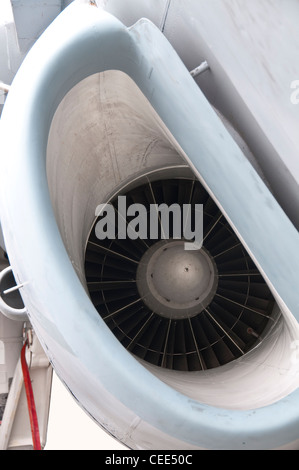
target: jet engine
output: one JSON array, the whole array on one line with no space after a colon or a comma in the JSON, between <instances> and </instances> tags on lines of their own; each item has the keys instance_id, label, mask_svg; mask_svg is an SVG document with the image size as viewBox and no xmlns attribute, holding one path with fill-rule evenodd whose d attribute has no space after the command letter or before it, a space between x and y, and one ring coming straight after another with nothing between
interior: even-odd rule
<instances>
[{"instance_id":1,"label":"jet engine","mask_svg":"<svg viewBox=\"0 0 299 470\"><path fill-rule=\"evenodd\" d=\"M257 98L255 115L249 107L253 96L242 97L226 71L226 56L220 64L216 48L209 48L200 24L211 20L209 7L200 9L199 2L158 1L154 11L147 1L131 2L74 2L52 22L27 55L10 88L1 118L1 223L12 276L23 301L11 317L17 319L25 312L54 370L85 412L111 435L131 449L299 449L298 347L299 343L298 304L299 254L298 213L288 201L298 201L296 162L289 165L279 156L298 146L280 130L280 144L273 146L278 136L271 126L271 109L259 111ZM109 204L118 216L117 200L122 196L128 205L143 205L147 214L138 228L150 225L150 207L189 207L194 215L198 204L202 207L202 246L186 250L186 239L170 229L166 238L163 225L158 225L157 236L100 238L96 231L102 216L96 208ZM176 28L182 40L177 48L172 30L186 19L185 27ZM128 228L133 213L114 219ZM243 18L237 2L229 17ZM262 82L261 74L250 68L247 75ZM228 14L229 7L218 1L213 5ZM265 8L258 1L245 8ZM244 38L253 32L243 28ZM221 85L212 93L211 85ZM189 60L193 53L198 63Z\"/></svg>"}]
</instances>

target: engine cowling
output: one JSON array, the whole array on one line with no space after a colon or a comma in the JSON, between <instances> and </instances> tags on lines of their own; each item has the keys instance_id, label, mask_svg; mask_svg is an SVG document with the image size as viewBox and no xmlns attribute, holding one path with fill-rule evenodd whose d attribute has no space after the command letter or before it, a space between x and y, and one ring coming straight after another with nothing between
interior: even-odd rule
<instances>
[{"instance_id":1,"label":"engine cowling","mask_svg":"<svg viewBox=\"0 0 299 470\"><path fill-rule=\"evenodd\" d=\"M6 246L16 282L22 284L21 295L31 322L56 372L88 414L118 440L135 449L257 449L298 448L298 367L296 356L298 341L298 300L294 286L299 273L298 232L244 153L240 138L207 100L168 41L149 20L141 20L129 29L113 16L88 4L75 2L50 26L27 56L15 79L5 105L1 122L2 171L1 176L1 220ZM184 204L191 200L204 205L204 254L199 258L193 253L188 255L171 239L164 254L158 241L154 249L138 241L126 240L115 244L99 243L95 236L96 206L113 201L119 195L125 195L135 202ZM197 298L189 287L193 283L198 291L197 276L190 279L186 264L196 273L202 269L206 286ZM173 288L178 276L171 277L173 265L184 266L181 279L183 303ZM151 287L151 273L160 280L158 287ZM144 300L143 290L151 292L151 298Z\"/></svg>"}]
</instances>

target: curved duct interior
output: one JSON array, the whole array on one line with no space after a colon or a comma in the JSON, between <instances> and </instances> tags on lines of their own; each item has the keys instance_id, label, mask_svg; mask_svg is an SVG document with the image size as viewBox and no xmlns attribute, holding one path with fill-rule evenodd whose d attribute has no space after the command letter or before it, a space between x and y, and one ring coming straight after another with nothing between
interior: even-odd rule
<instances>
[{"instance_id":1,"label":"curved duct interior","mask_svg":"<svg viewBox=\"0 0 299 470\"><path fill-rule=\"evenodd\" d=\"M49 188L57 223L66 248L75 270L86 290L87 295L91 296L86 279L85 264L86 247L96 218L95 212L98 205L110 201L119 194L124 194L145 184L163 181L195 181L194 176L175 145L175 139L170 136L149 103L131 79L121 72L111 71L89 77L73 88L61 102L53 119L48 142L47 169ZM241 409L257 408L274 402L285 396L298 386L292 360L292 345L298 333L298 326L293 317L282 315L279 307L275 301L267 306L270 319L264 326L250 349L223 364L208 368L183 370L167 368L162 364L155 364L136 356L151 372L177 390L199 401L224 408Z\"/></svg>"}]
</instances>

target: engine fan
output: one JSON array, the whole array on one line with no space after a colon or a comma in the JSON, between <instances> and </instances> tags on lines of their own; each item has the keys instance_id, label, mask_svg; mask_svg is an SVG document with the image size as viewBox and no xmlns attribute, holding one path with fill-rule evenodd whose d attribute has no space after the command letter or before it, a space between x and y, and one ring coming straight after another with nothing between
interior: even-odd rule
<instances>
[{"instance_id":1,"label":"engine fan","mask_svg":"<svg viewBox=\"0 0 299 470\"><path fill-rule=\"evenodd\" d=\"M145 224L149 232L150 222L150 207L166 204L170 206L177 203L182 208L184 204L189 204L194 218L195 204L203 204L203 247L199 250L185 250L185 241L173 238L173 224L170 224L169 238L165 240L162 225L157 239L150 239L150 232L146 238L139 238L133 240L128 237L101 240L97 237L96 228L100 215L95 221L87 243L85 255L85 271L88 290L93 303L104 320L123 346L139 358L157 366L180 371L196 371L214 368L227 363L245 354L259 342L264 330L271 319L274 302L271 292L255 265L225 218L199 181L176 178L149 182L125 193L128 204L141 204L148 209ZM117 212L117 196L111 202ZM127 226L133 216L126 219Z\"/></svg>"}]
</instances>

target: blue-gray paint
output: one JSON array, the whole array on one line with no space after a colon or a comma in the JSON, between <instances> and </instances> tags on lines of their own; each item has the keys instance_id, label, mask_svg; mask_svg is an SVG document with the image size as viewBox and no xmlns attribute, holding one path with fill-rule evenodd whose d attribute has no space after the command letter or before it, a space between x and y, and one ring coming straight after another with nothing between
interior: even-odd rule
<instances>
[{"instance_id":1,"label":"blue-gray paint","mask_svg":"<svg viewBox=\"0 0 299 470\"><path fill-rule=\"evenodd\" d=\"M61 353L61 357L56 357L54 350L49 353L58 362L67 356L73 368L85 369L112 394L144 420L159 429L183 441L205 448L230 449L271 449L296 440L299 433L299 390L271 406L249 411L228 411L200 404L173 390L154 377L130 356L107 330L88 298L73 269L61 240L52 209L48 191L45 166L47 137L54 111L67 91L88 75L110 69L119 69L130 75L147 97L186 154L194 169L217 199L267 277L278 297L298 320L299 316L298 296L294 290L295 280L299 278L299 235L235 144L173 50L157 28L144 19L129 30L108 14L92 11L84 5L80 14L72 16L71 8L62 14L46 32L26 58L14 81L5 106L1 123L1 218L5 239L16 278L30 283L24 287L23 296L33 324L46 345L56 343L72 354ZM72 383L66 366L64 382ZM273 264L273 252L277 258Z\"/></svg>"}]
</instances>

